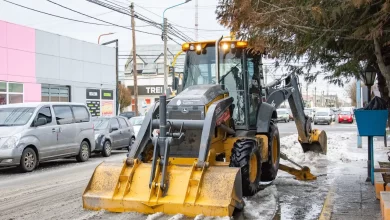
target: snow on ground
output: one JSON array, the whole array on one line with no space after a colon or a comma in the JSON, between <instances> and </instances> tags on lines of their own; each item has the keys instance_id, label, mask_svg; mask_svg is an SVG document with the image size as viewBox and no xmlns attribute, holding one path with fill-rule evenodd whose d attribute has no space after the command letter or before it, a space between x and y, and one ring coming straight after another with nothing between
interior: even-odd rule
<instances>
[{"instance_id":1,"label":"snow on ground","mask_svg":"<svg viewBox=\"0 0 390 220\"><path fill-rule=\"evenodd\" d=\"M276 213L277 209L278 198L277 189L275 185L272 185L263 190L259 192L255 195L251 197L244 198L245 206L244 211L243 209L243 214L246 219L268 219Z\"/></svg>"},{"instance_id":2,"label":"snow on ground","mask_svg":"<svg viewBox=\"0 0 390 220\"><path fill-rule=\"evenodd\" d=\"M298 135L292 135L281 138L281 152L285 153L289 158L296 162L301 163L307 165L316 165L319 163L327 162L330 163L349 163L353 161L367 161L367 146L366 137L363 137L363 148L357 148L357 137L355 132L345 133L337 132L328 132L327 136L328 138L328 150L327 155L323 155L318 153L311 152L303 153L301 146L298 141ZM384 146L383 141L374 141L375 154L376 158L380 158L383 159L384 152L388 151Z\"/></svg>"}]
</instances>

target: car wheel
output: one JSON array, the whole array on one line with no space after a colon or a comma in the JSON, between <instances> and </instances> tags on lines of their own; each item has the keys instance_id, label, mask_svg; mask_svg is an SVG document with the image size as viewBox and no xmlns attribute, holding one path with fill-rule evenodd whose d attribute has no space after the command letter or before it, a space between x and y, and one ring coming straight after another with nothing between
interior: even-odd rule
<instances>
[{"instance_id":1,"label":"car wheel","mask_svg":"<svg viewBox=\"0 0 390 220\"><path fill-rule=\"evenodd\" d=\"M20 164L20 168L21 172L29 172L33 171L36 167L38 162L36 153L35 152L32 148L25 148L23 152L21 157Z\"/></svg>"},{"instance_id":2,"label":"car wheel","mask_svg":"<svg viewBox=\"0 0 390 220\"><path fill-rule=\"evenodd\" d=\"M314 122L314 125L317 125L317 122Z\"/></svg>"},{"instance_id":3,"label":"car wheel","mask_svg":"<svg viewBox=\"0 0 390 220\"><path fill-rule=\"evenodd\" d=\"M106 140L103 145L102 154L105 157L109 157L111 154L112 150L112 146L110 141L108 140Z\"/></svg>"},{"instance_id":4,"label":"car wheel","mask_svg":"<svg viewBox=\"0 0 390 220\"><path fill-rule=\"evenodd\" d=\"M82 141L82 143L80 145L80 149L79 153L76 157L76 160L79 162L84 162L88 160L90 156L90 147L88 142L86 141Z\"/></svg>"}]
</instances>

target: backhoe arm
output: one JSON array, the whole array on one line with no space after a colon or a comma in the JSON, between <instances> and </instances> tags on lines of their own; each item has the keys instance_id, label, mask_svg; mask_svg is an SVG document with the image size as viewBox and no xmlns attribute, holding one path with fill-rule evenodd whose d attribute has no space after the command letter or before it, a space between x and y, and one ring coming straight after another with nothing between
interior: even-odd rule
<instances>
[{"instance_id":1,"label":"backhoe arm","mask_svg":"<svg viewBox=\"0 0 390 220\"><path fill-rule=\"evenodd\" d=\"M299 87L298 82L298 78L293 72L284 78L272 82L266 86L267 96L267 102L277 108L285 101L288 100L294 119L297 129L299 137L299 140L305 153L307 151L311 151L320 152L326 154L327 146L326 133L315 129L313 130L311 126L311 121L309 117L304 114L304 105L302 96ZM284 86L280 86L283 82Z\"/></svg>"}]
</instances>

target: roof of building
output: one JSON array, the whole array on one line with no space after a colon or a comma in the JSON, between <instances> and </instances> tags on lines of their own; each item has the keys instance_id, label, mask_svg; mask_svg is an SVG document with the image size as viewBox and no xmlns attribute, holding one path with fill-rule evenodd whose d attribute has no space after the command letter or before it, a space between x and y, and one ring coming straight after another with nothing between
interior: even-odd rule
<instances>
[{"instance_id":1,"label":"roof of building","mask_svg":"<svg viewBox=\"0 0 390 220\"><path fill-rule=\"evenodd\" d=\"M153 44L149 45L137 45L136 49L137 59L137 63L144 63L144 67L141 73L137 68L137 72L143 74L149 74L164 73L163 65L156 65L159 64L163 64L163 60L164 46L163 44ZM181 51L181 45L172 44L167 45L168 51L167 49L168 54L167 61L169 65L172 62L174 57L177 53ZM184 53L177 58L175 68L176 72L182 72L184 64ZM125 73L132 73L132 65L133 57L130 55L125 65Z\"/></svg>"}]
</instances>

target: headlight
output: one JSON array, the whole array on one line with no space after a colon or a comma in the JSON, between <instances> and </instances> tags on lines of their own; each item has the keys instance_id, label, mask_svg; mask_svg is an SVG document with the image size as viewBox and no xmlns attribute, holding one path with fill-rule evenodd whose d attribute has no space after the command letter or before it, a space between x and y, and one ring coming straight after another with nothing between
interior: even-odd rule
<instances>
[{"instance_id":1,"label":"headlight","mask_svg":"<svg viewBox=\"0 0 390 220\"><path fill-rule=\"evenodd\" d=\"M15 148L18 144L20 139L20 135L17 135L9 137L1 147L1 149L11 149Z\"/></svg>"}]
</instances>

